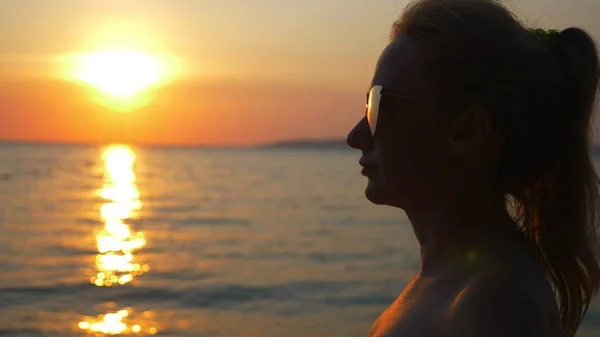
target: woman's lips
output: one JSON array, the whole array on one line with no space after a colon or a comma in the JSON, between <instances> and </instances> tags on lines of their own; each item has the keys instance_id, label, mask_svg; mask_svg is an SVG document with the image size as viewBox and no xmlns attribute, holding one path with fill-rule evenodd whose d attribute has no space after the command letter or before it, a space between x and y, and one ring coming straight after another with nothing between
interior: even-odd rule
<instances>
[{"instance_id":1,"label":"woman's lips","mask_svg":"<svg viewBox=\"0 0 600 337\"><path fill-rule=\"evenodd\" d=\"M373 168L365 167L363 165L362 171L361 169L361 174L365 176L372 176L374 174L375 170Z\"/></svg>"},{"instance_id":2,"label":"woman's lips","mask_svg":"<svg viewBox=\"0 0 600 337\"><path fill-rule=\"evenodd\" d=\"M373 175L374 171L375 173L375 168L371 165L365 157L361 157L358 163L359 163L360 166L362 166L361 174L365 176L368 176Z\"/></svg>"}]
</instances>

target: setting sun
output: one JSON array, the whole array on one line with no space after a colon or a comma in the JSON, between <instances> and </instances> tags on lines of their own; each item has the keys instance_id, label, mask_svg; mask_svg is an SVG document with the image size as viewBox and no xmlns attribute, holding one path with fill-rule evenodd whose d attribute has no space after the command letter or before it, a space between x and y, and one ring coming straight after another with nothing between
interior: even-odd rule
<instances>
[{"instance_id":1,"label":"setting sun","mask_svg":"<svg viewBox=\"0 0 600 337\"><path fill-rule=\"evenodd\" d=\"M127 97L138 93L147 88L160 82L164 75L161 63L158 58L148 54L131 51L105 51L81 55L78 61L79 65L75 75L79 80L92 85L109 94L118 97Z\"/></svg>"}]
</instances>

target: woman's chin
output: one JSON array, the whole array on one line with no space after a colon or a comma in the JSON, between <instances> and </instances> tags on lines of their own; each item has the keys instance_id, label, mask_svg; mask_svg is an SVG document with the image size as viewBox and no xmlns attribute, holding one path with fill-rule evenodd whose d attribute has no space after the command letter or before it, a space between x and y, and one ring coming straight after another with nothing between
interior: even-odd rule
<instances>
[{"instance_id":1,"label":"woman's chin","mask_svg":"<svg viewBox=\"0 0 600 337\"><path fill-rule=\"evenodd\" d=\"M378 186L377 182L373 180L375 179L369 178L365 191L365 195L368 200L374 204L375 204L379 205L386 204L384 189L379 184Z\"/></svg>"}]
</instances>

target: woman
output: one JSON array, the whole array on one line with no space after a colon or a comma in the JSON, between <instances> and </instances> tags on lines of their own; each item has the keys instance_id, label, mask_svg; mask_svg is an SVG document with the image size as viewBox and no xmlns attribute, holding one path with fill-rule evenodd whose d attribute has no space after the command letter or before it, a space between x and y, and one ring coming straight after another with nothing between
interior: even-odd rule
<instances>
[{"instance_id":1,"label":"woman","mask_svg":"<svg viewBox=\"0 0 600 337\"><path fill-rule=\"evenodd\" d=\"M598 178L590 158L590 121L598 89L599 66L596 47L591 37L582 30L573 27L560 31L529 30L522 26L509 11L493 0L422 0L412 3L393 26L391 41L380 57L369 94L366 115L347 136L348 145L362 151L362 173L369 179L365 194L371 202L401 208L407 213L421 247L421 269L396 300L373 325L371 336L457 336L464 337L573 336L599 286L598 243L594 229L597 221Z\"/></svg>"}]
</instances>

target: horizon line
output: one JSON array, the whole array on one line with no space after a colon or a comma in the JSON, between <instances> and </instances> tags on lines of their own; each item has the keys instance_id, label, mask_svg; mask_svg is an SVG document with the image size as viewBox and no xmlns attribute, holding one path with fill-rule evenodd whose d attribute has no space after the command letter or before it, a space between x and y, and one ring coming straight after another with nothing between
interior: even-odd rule
<instances>
[{"instance_id":1,"label":"horizon line","mask_svg":"<svg viewBox=\"0 0 600 337\"><path fill-rule=\"evenodd\" d=\"M345 137L339 137L319 138L303 137L301 138L293 138L276 140L260 142L248 144L224 144L202 143L165 143L143 142L113 141L104 142L88 141L72 141L50 140L37 140L9 138L0 138L0 144L31 145L50 145L83 146L96 146L119 145L126 145L140 147L191 148L243 148L266 147L278 145L304 143L337 142L345 142Z\"/></svg>"}]
</instances>

